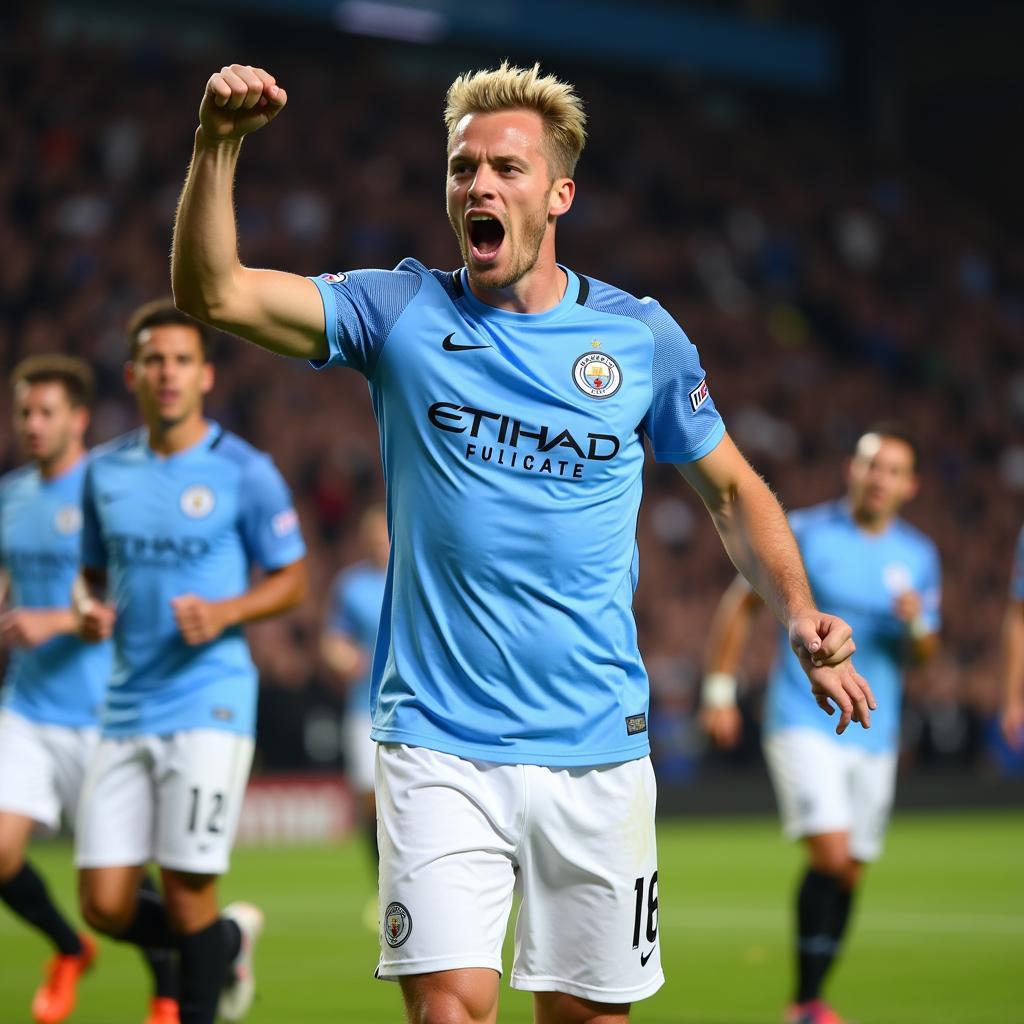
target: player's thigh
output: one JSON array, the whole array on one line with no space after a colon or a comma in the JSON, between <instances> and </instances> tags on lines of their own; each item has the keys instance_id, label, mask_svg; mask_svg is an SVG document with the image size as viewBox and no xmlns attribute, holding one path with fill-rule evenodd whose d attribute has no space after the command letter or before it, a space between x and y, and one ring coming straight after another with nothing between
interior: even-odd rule
<instances>
[{"instance_id":1,"label":"player's thigh","mask_svg":"<svg viewBox=\"0 0 1024 1024\"><path fill-rule=\"evenodd\" d=\"M162 868L199 875L218 875L226 872L243 802L254 750L253 738L225 731L200 729L183 731L161 739L156 768L156 810L154 858Z\"/></svg>"},{"instance_id":2,"label":"player's thigh","mask_svg":"<svg viewBox=\"0 0 1024 1024\"><path fill-rule=\"evenodd\" d=\"M55 832L60 822L61 801L56 782L56 770L51 750L46 740L45 727L3 708L0 712L0 811L33 821L45 832Z\"/></svg>"},{"instance_id":3,"label":"player's thigh","mask_svg":"<svg viewBox=\"0 0 1024 1024\"><path fill-rule=\"evenodd\" d=\"M79 799L75 828L75 863L80 868L98 868L141 865L151 859L153 848L153 828L154 814L152 757L145 738L100 739L91 759Z\"/></svg>"},{"instance_id":4,"label":"player's thigh","mask_svg":"<svg viewBox=\"0 0 1024 1024\"><path fill-rule=\"evenodd\" d=\"M403 976L399 978L408 1018L411 1024L492 1024L497 1020L499 989L499 973L488 968L466 968Z\"/></svg>"},{"instance_id":5,"label":"player's thigh","mask_svg":"<svg viewBox=\"0 0 1024 1024\"><path fill-rule=\"evenodd\" d=\"M130 924L135 912L139 887L144 870L144 864L86 868L79 870L79 896L82 913L91 926L108 934L117 935L124 931Z\"/></svg>"},{"instance_id":6,"label":"player's thigh","mask_svg":"<svg viewBox=\"0 0 1024 1024\"><path fill-rule=\"evenodd\" d=\"M850 776L854 807L853 822L850 838L850 853L854 860L867 863L876 860L881 854L894 800L896 781L897 758L895 753L876 754L865 751L856 751L851 758Z\"/></svg>"},{"instance_id":7,"label":"player's thigh","mask_svg":"<svg viewBox=\"0 0 1024 1024\"><path fill-rule=\"evenodd\" d=\"M399 744L379 744L376 783L380 859L379 892L382 944L377 976L387 978L478 968L500 973L502 944L512 903L514 882L513 855L518 842L523 800L522 775L515 765L482 765L447 754Z\"/></svg>"},{"instance_id":8,"label":"player's thigh","mask_svg":"<svg viewBox=\"0 0 1024 1024\"><path fill-rule=\"evenodd\" d=\"M841 746L827 735L814 729L784 729L767 736L764 743L764 754L778 805L784 833L793 839L814 835L849 831L852 825L852 808L844 752Z\"/></svg>"},{"instance_id":9,"label":"player's thigh","mask_svg":"<svg viewBox=\"0 0 1024 1024\"><path fill-rule=\"evenodd\" d=\"M621 1006L650 996L665 982L661 965L657 852L655 832L656 781L649 757L614 765L589 769L554 769L526 766L529 783L527 836L520 855L519 887L523 897L516 926L516 949L511 986L537 992L557 992L599 1004Z\"/></svg>"}]
</instances>

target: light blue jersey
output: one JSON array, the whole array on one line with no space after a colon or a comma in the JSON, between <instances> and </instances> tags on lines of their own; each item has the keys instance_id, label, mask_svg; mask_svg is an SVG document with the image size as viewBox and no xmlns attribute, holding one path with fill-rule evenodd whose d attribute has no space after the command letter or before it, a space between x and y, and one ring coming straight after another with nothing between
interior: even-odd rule
<instances>
[{"instance_id":1,"label":"light blue jersey","mask_svg":"<svg viewBox=\"0 0 1024 1024\"><path fill-rule=\"evenodd\" d=\"M35 464L14 471L0 480L0 565L9 577L9 605L17 608L70 608L73 581L78 571L82 524L82 492L86 466L85 457L57 478L45 480ZM3 704L25 718L38 722L75 728L96 725L111 667L111 644L89 645L70 634L57 636L36 648L11 650Z\"/></svg>"},{"instance_id":2,"label":"light blue jersey","mask_svg":"<svg viewBox=\"0 0 1024 1024\"><path fill-rule=\"evenodd\" d=\"M817 606L845 619L852 628L857 648L853 660L857 670L869 682L878 704L868 731L852 726L840 737L834 737L835 719L824 715L810 694L810 686L783 630L779 638L779 655L769 683L764 727L768 733L791 727L811 727L831 735L839 742L854 744L874 752L890 752L898 749L903 670L909 645L907 625L896 617L892 608L897 597L911 589L922 597L922 617L929 633L940 628L941 572L937 548L927 537L898 518L880 535L870 534L855 524L846 501L838 501L791 513L790 524L797 539Z\"/></svg>"},{"instance_id":3,"label":"light blue jersey","mask_svg":"<svg viewBox=\"0 0 1024 1024\"><path fill-rule=\"evenodd\" d=\"M635 538L646 435L658 460L682 464L709 454L725 434L693 345L661 306L567 271L567 290L560 304L541 314L518 314L484 305L465 288L462 271L447 274L406 259L393 271L360 271L315 279L325 305L329 358L322 365L349 366L367 376L380 434L392 547L371 688L372 737L498 763L598 765L640 758L648 752L647 719L649 688L630 607L639 569Z\"/></svg>"},{"instance_id":4,"label":"light blue jersey","mask_svg":"<svg viewBox=\"0 0 1024 1024\"><path fill-rule=\"evenodd\" d=\"M371 658L374 651L385 593L387 573L368 562L361 562L337 573L331 589L328 623L331 630L343 634ZM353 682L348 694L347 706L349 714L368 716L370 712L371 674L369 668L363 677Z\"/></svg>"},{"instance_id":5,"label":"light blue jersey","mask_svg":"<svg viewBox=\"0 0 1024 1024\"><path fill-rule=\"evenodd\" d=\"M1022 529L1018 539L1011 581L1010 593L1013 600L1024 601L1024 527Z\"/></svg>"},{"instance_id":6,"label":"light blue jersey","mask_svg":"<svg viewBox=\"0 0 1024 1024\"><path fill-rule=\"evenodd\" d=\"M305 553L289 490L269 457L211 422L203 439L193 447L168 457L155 454L143 429L94 453L86 480L84 497L83 564L108 571L108 593L117 613L114 635L115 662L102 724L105 735L167 734L188 729L213 728L249 735L254 731L257 679L242 627L232 627L211 643L189 647L181 637L174 618L171 599L189 593L212 601L237 597L249 588L252 565L271 571L293 563Z\"/></svg>"}]
</instances>

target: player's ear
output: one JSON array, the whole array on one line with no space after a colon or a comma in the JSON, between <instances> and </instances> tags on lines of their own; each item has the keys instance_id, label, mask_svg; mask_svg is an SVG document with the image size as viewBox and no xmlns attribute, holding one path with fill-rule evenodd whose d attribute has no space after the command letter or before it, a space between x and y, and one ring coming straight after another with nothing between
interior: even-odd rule
<instances>
[{"instance_id":1,"label":"player's ear","mask_svg":"<svg viewBox=\"0 0 1024 1024\"><path fill-rule=\"evenodd\" d=\"M554 217L559 217L568 212L571 207L575 192L575 182L570 178L557 178L552 184L550 194L548 215Z\"/></svg>"},{"instance_id":2,"label":"player's ear","mask_svg":"<svg viewBox=\"0 0 1024 1024\"><path fill-rule=\"evenodd\" d=\"M72 428L76 440L81 441L84 437L88 428L90 417L88 408L84 406L77 406L72 409Z\"/></svg>"},{"instance_id":3,"label":"player's ear","mask_svg":"<svg viewBox=\"0 0 1024 1024\"><path fill-rule=\"evenodd\" d=\"M136 390L137 378L135 364L135 360L129 360L124 364L123 377L126 389L133 392Z\"/></svg>"},{"instance_id":4,"label":"player's ear","mask_svg":"<svg viewBox=\"0 0 1024 1024\"><path fill-rule=\"evenodd\" d=\"M202 368L201 391L204 396L212 390L215 379L215 373L213 364L208 361L204 361Z\"/></svg>"}]
</instances>

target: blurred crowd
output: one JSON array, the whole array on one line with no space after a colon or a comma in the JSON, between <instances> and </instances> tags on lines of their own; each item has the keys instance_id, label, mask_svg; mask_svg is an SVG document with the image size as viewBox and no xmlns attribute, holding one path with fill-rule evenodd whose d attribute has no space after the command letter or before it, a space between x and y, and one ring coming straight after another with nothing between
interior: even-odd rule
<instances>
[{"instance_id":1,"label":"blurred crowd","mask_svg":"<svg viewBox=\"0 0 1024 1024\"><path fill-rule=\"evenodd\" d=\"M576 81L590 114L590 140L579 167L575 208L559 227L559 258L579 272L658 299L676 316L700 350L713 397L735 439L791 509L840 495L844 462L858 433L878 418L903 420L921 441L923 489L907 513L940 547L945 577L943 655L910 683L909 755L978 762L995 702L998 637L1014 541L1024 509L1024 249L1006 228L909 155L880 158L830 109L788 99L743 96L649 75L560 66L549 68ZM173 51L156 42L96 43L54 38L32 25L5 30L0 45L0 360L5 374L28 353L64 350L90 359L102 384L90 439L95 443L134 427L137 415L121 384L125 320L136 304L169 293L168 254L175 203L189 159L203 83L221 64L235 60L265 64L288 90L289 106L270 128L245 142L237 190L240 247L245 262L307 274L393 265L407 254L446 269L460 261L443 205L444 137L441 110L445 85L466 60L413 61L405 50L347 42L305 53L282 40L271 52ZM356 526L363 509L384 496L375 430L364 379L342 370L319 374L224 337L219 344L210 415L272 454L293 488L310 551L314 596L299 613L251 631L263 678L263 753L268 765L336 759L332 718L343 699L316 655L327 587L336 569L359 555ZM641 579L635 611L662 719L665 756L686 760L697 744L692 722L703 642L714 605L733 572L702 509L672 467L650 465L640 525ZM773 644L766 620L745 666L752 715ZM0 388L0 465L7 470L19 460L9 427L9 393Z\"/></svg>"}]
</instances>

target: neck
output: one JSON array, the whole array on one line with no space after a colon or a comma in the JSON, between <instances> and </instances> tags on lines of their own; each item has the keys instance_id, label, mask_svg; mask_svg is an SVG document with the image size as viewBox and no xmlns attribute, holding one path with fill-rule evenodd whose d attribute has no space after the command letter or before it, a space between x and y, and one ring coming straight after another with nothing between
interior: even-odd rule
<instances>
[{"instance_id":1,"label":"neck","mask_svg":"<svg viewBox=\"0 0 1024 1024\"><path fill-rule=\"evenodd\" d=\"M176 454L197 444L207 433L210 426L199 411L183 420L170 424L157 420L147 424L149 436L148 441L150 448L159 454L166 455Z\"/></svg>"},{"instance_id":2,"label":"neck","mask_svg":"<svg viewBox=\"0 0 1024 1024\"><path fill-rule=\"evenodd\" d=\"M80 460L84 453L84 446L79 443L72 443L58 456L50 460L38 460L37 464L42 478L48 480L53 479L62 475L69 470Z\"/></svg>"},{"instance_id":3,"label":"neck","mask_svg":"<svg viewBox=\"0 0 1024 1024\"><path fill-rule=\"evenodd\" d=\"M562 301L568 286L568 275L557 265L553 246L543 247L536 263L522 278L505 288L497 289L486 288L474 281L472 274L467 275L470 288L475 297L486 304L505 311L530 314L543 313L555 307Z\"/></svg>"},{"instance_id":4,"label":"neck","mask_svg":"<svg viewBox=\"0 0 1024 1024\"><path fill-rule=\"evenodd\" d=\"M877 535L885 532L896 517L895 513L884 515L874 515L867 511L852 504L851 501L850 508L852 517L857 525L867 533Z\"/></svg>"}]
</instances>

